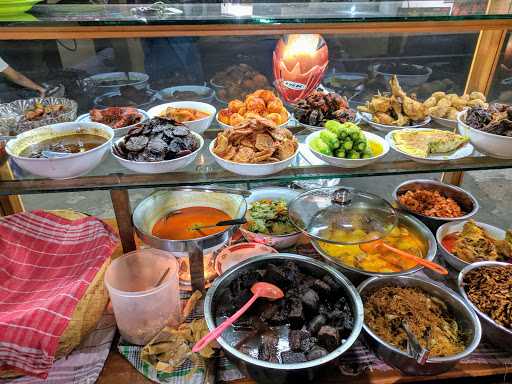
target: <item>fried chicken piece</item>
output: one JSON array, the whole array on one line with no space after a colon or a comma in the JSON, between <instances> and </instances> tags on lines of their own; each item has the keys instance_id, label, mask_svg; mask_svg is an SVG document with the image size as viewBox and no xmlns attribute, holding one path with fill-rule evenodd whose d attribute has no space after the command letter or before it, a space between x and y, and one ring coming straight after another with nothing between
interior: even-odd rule
<instances>
[{"instance_id":1,"label":"fried chicken piece","mask_svg":"<svg viewBox=\"0 0 512 384\"><path fill-rule=\"evenodd\" d=\"M391 116L383 112L378 112L373 115L373 121L380 124L390 125L393 124L394 120Z\"/></svg>"},{"instance_id":2,"label":"fried chicken piece","mask_svg":"<svg viewBox=\"0 0 512 384\"><path fill-rule=\"evenodd\" d=\"M388 97L379 95L372 98L369 105L369 109L374 113L381 112L386 113L391 107L391 99Z\"/></svg>"},{"instance_id":3,"label":"fried chicken piece","mask_svg":"<svg viewBox=\"0 0 512 384\"><path fill-rule=\"evenodd\" d=\"M395 96L391 96L390 100L391 102L391 106L396 115L398 116L402 114L402 104L400 100L398 100Z\"/></svg>"},{"instance_id":4,"label":"fried chicken piece","mask_svg":"<svg viewBox=\"0 0 512 384\"><path fill-rule=\"evenodd\" d=\"M396 76L397 75L393 75L392 79L390 80L390 84L392 95L398 98L403 98L407 97L406 93L403 90L400 85Z\"/></svg>"},{"instance_id":5,"label":"fried chicken piece","mask_svg":"<svg viewBox=\"0 0 512 384\"><path fill-rule=\"evenodd\" d=\"M403 99L403 105L402 103L404 114L409 118L414 121L419 121L424 120L427 114L426 107L422 103L415 100L409 97L405 96Z\"/></svg>"}]
</instances>

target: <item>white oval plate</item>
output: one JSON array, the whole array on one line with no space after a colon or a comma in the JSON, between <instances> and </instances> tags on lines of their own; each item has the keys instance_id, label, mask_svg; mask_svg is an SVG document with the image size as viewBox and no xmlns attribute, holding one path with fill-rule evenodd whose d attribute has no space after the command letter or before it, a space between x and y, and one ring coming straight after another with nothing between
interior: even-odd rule
<instances>
[{"instance_id":1,"label":"white oval plate","mask_svg":"<svg viewBox=\"0 0 512 384\"><path fill-rule=\"evenodd\" d=\"M401 129L396 129L388 133L385 137L386 140L392 149L401 154L417 162L422 163L428 163L432 164L461 159L472 155L474 148L472 144L468 142L462 146L457 149L446 154L438 154L430 155L426 158L421 157L412 155L404 152L397 148L394 141L393 136L394 132L399 131L404 131ZM414 131L423 130L432 130L432 128L415 128Z\"/></svg>"},{"instance_id":2,"label":"white oval plate","mask_svg":"<svg viewBox=\"0 0 512 384\"><path fill-rule=\"evenodd\" d=\"M362 120L366 123L371 126L375 129L380 131L387 132L398 129L419 128L423 127L428 124L429 124L431 120L430 115L422 122L418 124L414 125L400 127L391 125L387 125L376 123L372 121L372 114L365 112L358 112L360 115Z\"/></svg>"}]
</instances>

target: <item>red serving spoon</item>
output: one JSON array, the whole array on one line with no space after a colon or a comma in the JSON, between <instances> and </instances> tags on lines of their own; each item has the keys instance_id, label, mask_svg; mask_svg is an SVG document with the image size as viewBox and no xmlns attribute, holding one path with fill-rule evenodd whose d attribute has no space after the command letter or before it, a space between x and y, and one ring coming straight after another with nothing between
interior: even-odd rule
<instances>
[{"instance_id":1,"label":"red serving spoon","mask_svg":"<svg viewBox=\"0 0 512 384\"><path fill-rule=\"evenodd\" d=\"M194 345L191 352L197 353L207 346L210 342L218 338L224 331L241 317L251 306L258 298L266 298L271 300L275 300L284 297L284 294L282 290L276 286L272 284L264 282L257 282L250 288L253 295L249 301L234 314L213 330L206 335Z\"/></svg>"},{"instance_id":2,"label":"red serving spoon","mask_svg":"<svg viewBox=\"0 0 512 384\"><path fill-rule=\"evenodd\" d=\"M440 265L434 262L427 260L404 251L396 248L386 243L382 240L377 240L366 243L359 244L360 249L364 252L369 253L376 253L383 248L390 251L395 253L402 257L409 259L442 275L447 275L448 271Z\"/></svg>"}]
</instances>

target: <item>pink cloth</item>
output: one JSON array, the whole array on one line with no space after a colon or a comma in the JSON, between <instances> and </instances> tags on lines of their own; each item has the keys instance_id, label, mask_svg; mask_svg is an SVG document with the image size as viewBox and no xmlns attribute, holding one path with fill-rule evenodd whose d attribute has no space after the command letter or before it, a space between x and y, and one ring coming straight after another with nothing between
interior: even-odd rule
<instances>
[{"instance_id":1,"label":"pink cloth","mask_svg":"<svg viewBox=\"0 0 512 384\"><path fill-rule=\"evenodd\" d=\"M8 216L0 219L0 371L16 368L28 375L46 378L48 371L52 366L60 337L66 328L76 306L100 268L116 247L118 239L110 227L95 217L87 217L79 220L71 221L43 211L33 211Z\"/></svg>"}]
</instances>

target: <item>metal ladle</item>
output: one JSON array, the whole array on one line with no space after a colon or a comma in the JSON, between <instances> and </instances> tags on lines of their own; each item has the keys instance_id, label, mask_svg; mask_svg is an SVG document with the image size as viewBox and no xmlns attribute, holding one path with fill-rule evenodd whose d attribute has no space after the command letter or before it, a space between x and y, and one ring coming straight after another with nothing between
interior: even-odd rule
<instances>
[{"instance_id":1,"label":"metal ladle","mask_svg":"<svg viewBox=\"0 0 512 384\"><path fill-rule=\"evenodd\" d=\"M430 349L431 331L429 328L429 333L427 337L427 348L422 347L415 335L414 335L405 321L402 321L401 325L407 336L408 341L407 346L407 353L414 359L415 359L418 364L423 365L427 362L430 354Z\"/></svg>"}]
</instances>

